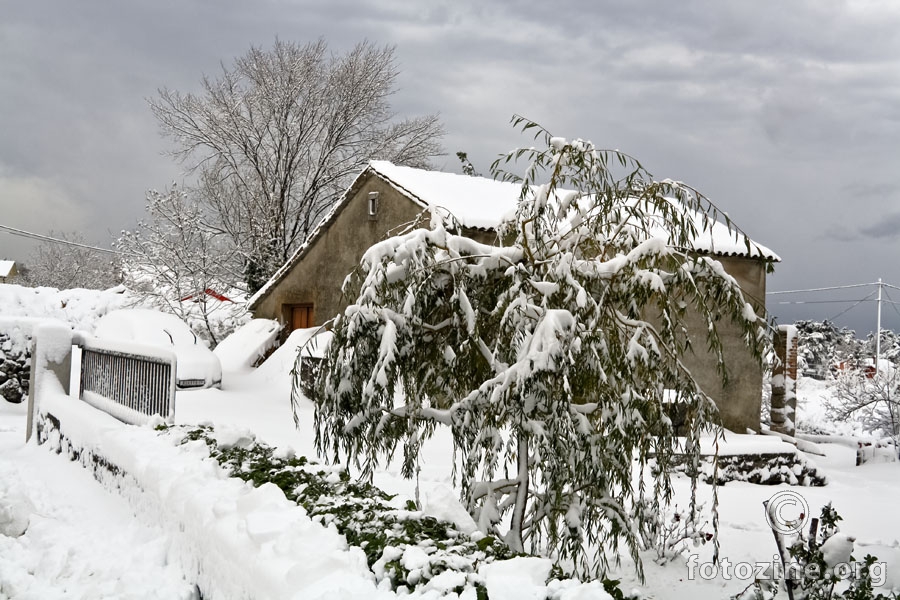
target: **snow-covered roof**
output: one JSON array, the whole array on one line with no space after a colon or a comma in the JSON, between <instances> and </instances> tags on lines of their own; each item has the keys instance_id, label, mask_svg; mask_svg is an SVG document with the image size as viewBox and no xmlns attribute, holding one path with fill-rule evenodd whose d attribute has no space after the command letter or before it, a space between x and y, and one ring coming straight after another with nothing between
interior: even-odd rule
<instances>
[{"instance_id":1,"label":"snow-covered roof","mask_svg":"<svg viewBox=\"0 0 900 600\"><path fill-rule=\"evenodd\" d=\"M495 229L504 219L513 216L522 188L519 184L478 177L398 166L386 161L370 161L370 168L400 191L424 208L440 207L450 213L465 227Z\"/></svg>"},{"instance_id":2,"label":"snow-covered roof","mask_svg":"<svg viewBox=\"0 0 900 600\"><path fill-rule=\"evenodd\" d=\"M9 260L0 260L0 277L4 278L9 277L15 266L15 261Z\"/></svg>"},{"instance_id":3,"label":"snow-covered roof","mask_svg":"<svg viewBox=\"0 0 900 600\"><path fill-rule=\"evenodd\" d=\"M520 184L464 175L395 165L388 161L373 160L329 211L307 240L279 270L249 299L248 308L252 310L295 265L353 197L360 184L370 176L379 177L424 209L439 209L443 212L449 212L464 227L483 229L496 229L500 223L514 214L522 189ZM692 245L693 251L721 255L759 258L769 261L780 261L779 255L752 240L748 247L741 233L731 230L723 223L716 222L699 233ZM702 229L698 214L698 231Z\"/></svg>"},{"instance_id":4,"label":"snow-covered roof","mask_svg":"<svg viewBox=\"0 0 900 600\"><path fill-rule=\"evenodd\" d=\"M449 212L465 227L493 229L514 213L521 194L521 184L497 181L491 179L398 166L386 161L371 161L370 168L400 191L425 208L439 207ZM694 251L722 255L754 257L779 262L779 256L769 249L752 241L749 250L742 234L717 221L702 231L703 217L699 213L694 220L699 233L691 246Z\"/></svg>"}]
</instances>

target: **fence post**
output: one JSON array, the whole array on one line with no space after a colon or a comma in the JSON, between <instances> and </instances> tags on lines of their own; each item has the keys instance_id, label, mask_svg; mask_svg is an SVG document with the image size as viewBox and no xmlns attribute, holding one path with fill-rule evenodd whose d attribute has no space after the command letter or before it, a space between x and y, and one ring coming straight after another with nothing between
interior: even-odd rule
<instances>
[{"instance_id":1,"label":"fence post","mask_svg":"<svg viewBox=\"0 0 900 600\"><path fill-rule=\"evenodd\" d=\"M61 323L50 322L37 325L33 332L31 365L26 432L26 443L32 437L37 413L40 403L41 394L51 392L55 386L57 392L68 396L71 374L72 331L69 327Z\"/></svg>"},{"instance_id":2,"label":"fence post","mask_svg":"<svg viewBox=\"0 0 900 600\"><path fill-rule=\"evenodd\" d=\"M773 431L791 436L795 436L796 408L797 362L798 354L798 331L793 325L782 325L777 328L774 337L774 343L777 359L773 368L770 415L770 426Z\"/></svg>"}]
</instances>

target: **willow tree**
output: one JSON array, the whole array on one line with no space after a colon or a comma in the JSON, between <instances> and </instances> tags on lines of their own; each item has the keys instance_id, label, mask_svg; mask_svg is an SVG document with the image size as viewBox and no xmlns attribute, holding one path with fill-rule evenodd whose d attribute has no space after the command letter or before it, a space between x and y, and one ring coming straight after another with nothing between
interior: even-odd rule
<instances>
[{"instance_id":1,"label":"willow tree","mask_svg":"<svg viewBox=\"0 0 900 600\"><path fill-rule=\"evenodd\" d=\"M607 551L626 543L640 574L638 526L641 510L658 510L671 498L670 461L676 452L698 457L700 432L716 429L717 409L682 362L691 342L684 321L690 310L706 319L705 343L725 376L717 325L722 317L738 324L753 355L759 359L767 344L766 326L745 300L738 285L714 258L690 252L692 242L720 217L735 236L745 238L702 194L680 182L654 180L636 159L617 151L600 150L588 141L557 139L535 124L516 117L515 124L536 132L545 147L516 150L491 166L496 178L517 179L506 169L508 164L527 160L516 214L500 226L496 245L484 245L460 234L452 218L432 216L429 227L412 229L369 248L344 290L357 298L333 324L333 335L317 385L316 426L319 452L354 462L366 478L399 448L405 476L414 476L420 446L439 427L450 427L463 500L483 530L498 533L502 522L507 543L515 550L539 549L570 560L584 573L600 573L608 566ZM666 408L669 403L679 403L685 415L686 438L677 438ZM635 463L643 469L655 459L659 475L647 482L632 480Z\"/></svg>"}]
</instances>

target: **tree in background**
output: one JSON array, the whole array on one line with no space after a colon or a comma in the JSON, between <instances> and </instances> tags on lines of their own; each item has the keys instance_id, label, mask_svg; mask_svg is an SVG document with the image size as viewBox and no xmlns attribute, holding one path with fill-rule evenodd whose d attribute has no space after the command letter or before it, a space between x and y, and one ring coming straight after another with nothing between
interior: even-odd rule
<instances>
[{"instance_id":1,"label":"tree in background","mask_svg":"<svg viewBox=\"0 0 900 600\"><path fill-rule=\"evenodd\" d=\"M601 573L620 542L627 544L640 574L638 524L650 512L659 513L671 497L670 460L678 452L698 461L700 432L717 427L717 407L681 362L690 345L683 328L687 310L697 311L705 320L706 344L725 375L717 327L722 318L734 321L742 329L751 352L759 359L769 344L764 322L756 316L737 285L716 260L687 252L698 231L711 227L718 212L704 196L679 182L656 182L635 159L617 151L600 150L588 141L554 138L533 123L517 118L513 122L537 133L545 148L516 150L492 167L495 177L514 179L499 166L521 158L528 162L517 212L500 230L501 246L485 245L455 233L456 227L433 217L430 229L412 229L373 246L364 256L349 296L357 298L335 322L316 390L317 445L320 453L353 461L368 478L383 459L402 447L404 476L415 475L420 446L440 425L451 428L464 501L483 530L494 535L503 516L510 517L506 540L513 550L540 549L571 560L582 573ZM671 403L684 405L686 445L679 447L666 407ZM659 473L651 482L632 480L635 460L643 471L653 458Z\"/></svg>"},{"instance_id":2,"label":"tree in background","mask_svg":"<svg viewBox=\"0 0 900 600\"><path fill-rule=\"evenodd\" d=\"M123 231L115 246L124 253L124 284L136 294L142 307L149 305L175 314L190 324L194 330L214 345L237 326L246 313L242 303L223 302L205 292L209 289L233 299L243 299L245 294L230 283L241 280L242 259L234 248L206 225L199 204L191 201L187 192L174 185L163 192L152 190L147 195L147 219L139 222L134 231Z\"/></svg>"},{"instance_id":3,"label":"tree in background","mask_svg":"<svg viewBox=\"0 0 900 600\"><path fill-rule=\"evenodd\" d=\"M867 373L859 369L847 369L838 373L831 387L831 398L827 400L826 407L831 417L836 421L842 422L855 421L865 431L875 435L889 437L893 440L895 449L900 447L900 371L892 364L887 363L876 373Z\"/></svg>"},{"instance_id":4,"label":"tree in background","mask_svg":"<svg viewBox=\"0 0 900 600\"><path fill-rule=\"evenodd\" d=\"M302 45L277 40L271 51L253 47L216 78L202 78L202 93L195 95L164 89L149 103L164 132L177 144L173 155L198 174L196 197L202 205L204 221L210 230L223 235L243 259L244 275L251 292L259 288L307 238L315 226L371 158L417 167L427 166L429 158L439 154L443 129L436 115L397 120L388 102L398 76L393 47L363 42L344 55L330 54L324 41Z\"/></svg>"},{"instance_id":5,"label":"tree in background","mask_svg":"<svg viewBox=\"0 0 900 600\"><path fill-rule=\"evenodd\" d=\"M804 376L820 380L830 378L832 369L836 365L843 362L855 365L860 364L866 355L865 343L857 338L855 331L843 327L839 329L830 321L821 322L805 320L795 322L798 332L798 370Z\"/></svg>"},{"instance_id":6,"label":"tree in background","mask_svg":"<svg viewBox=\"0 0 900 600\"><path fill-rule=\"evenodd\" d=\"M22 268L15 282L34 287L41 286L63 289L83 288L90 289L106 289L119 285L122 281L121 263L119 257L106 251L92 247L79 232L66 232L58 233L50 230L49 237L59 239L63 242L43 241L31 255L26 266Z\"/></svg>"},{"instance_id":7,"label":"tree in background","mask_svg":"<svg viewBox=\"0 0 900 600\"><path fill-rule=\"evenodd\" d=\"M477 172L475 168L472 164L468 158L467 153L462 151L457 151L456 154L457 158L460 160L461 164L462 173L465 175L475 177L481 177L481 174Z\"/></svg>"}]
</instances>

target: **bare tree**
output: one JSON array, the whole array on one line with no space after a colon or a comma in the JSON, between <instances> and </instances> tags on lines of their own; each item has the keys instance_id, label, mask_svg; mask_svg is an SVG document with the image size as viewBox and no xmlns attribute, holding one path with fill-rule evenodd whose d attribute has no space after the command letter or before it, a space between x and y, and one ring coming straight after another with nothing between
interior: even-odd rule
<instances>
[{"instance_id":1,"label":"bare tree","mask_svg":"<svg viewBox=\"0 0 900 600\"><path fill-rule=\"evenodd\" d=\"M838 374L832 387L832 397L826 407L834 420L839 421L855 420L864 430L877 435L891 437L895 443L900 442L900 371L892 365L887 365L870 377L863 371L854 369L842 372Z\"/></svg>"},{"instance_id":2,"label":"bare tree","mask_svg":"<svg viewBox=\"0 0 900 600\"><path fill-rule=\"evenodd\" d=\"M106 251L93 248L79 232L58 232L50 231L49 236L61 241L43 241L30 256L27 269L23 269L16 281L31 286L43 286L61 289L83 288L92 289L104 289L116 286L122 282L120 259Z\"/></svg>"},{"instance_id":3,"label":"bare tree","mask_svg":"<svg viewBox=\"0 0 900 600\"><path fill-rule=\"evenodd\" d=\"M329 54L325 40L302 45L277 40L271 51L253 47L216 78L203 77L201 94L185 94L164 88L149 103L163 130L178 146L172 154L198 174L199 197L208 211L210 228L227 236L243 256L246 279L253 292L307 239L314 227L369 159L378 158L412 166L427 166L428 158L439 154L443 129L436 115L397 120L388 102L398 76L393 47L363 42L344 55Z\"/></svg>"},{"instance_id":4,"label":"bare tree","mask_svg":"<svg viewBox=\"0 0 900 600\"><path fill-rule=\"evenodd\" d=\"M188 193L173 186L163 192L152 190L147 194L147 220L139 222L134 231L124 231L114 245L126 255L124 273L126 287L137 293L139 304L149 304L178 316L190 324L194 330L215 345L227 334L246 312L242 304L228 304L207 293L207 289L229 297L243 292L234 288L233 281L240 281L241 262L237 254L222 237L204 225L204 218L198 205L190 199Z\"/></svg>"}]
</instances>

